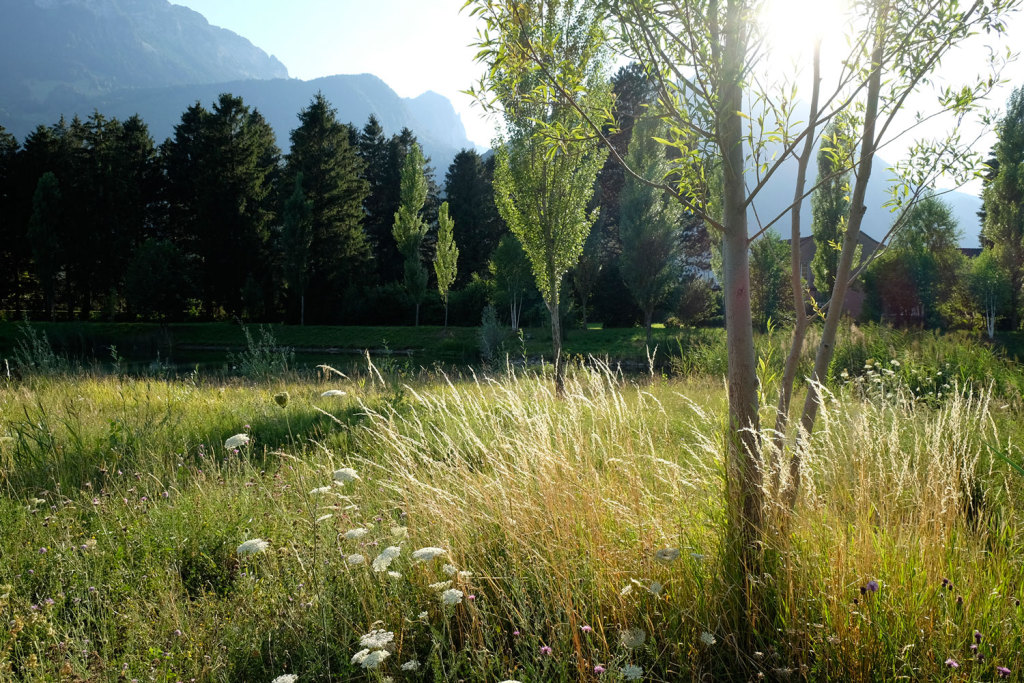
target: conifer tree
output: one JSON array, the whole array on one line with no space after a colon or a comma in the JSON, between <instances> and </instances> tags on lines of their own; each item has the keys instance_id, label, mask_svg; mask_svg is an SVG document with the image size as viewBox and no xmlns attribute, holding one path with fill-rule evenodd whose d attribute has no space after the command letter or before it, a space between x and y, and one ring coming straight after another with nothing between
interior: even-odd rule
<instances>
[{"instance_id":1,"label":"conifer tree","mask_svg":"<svg viewBox=\"0 0 1024 683\"><path fill-rule=\"evenodd\" d=\"M35 273L40 283L44 299L46 319L53 320L56 280L61 264L59 234L62 215L62 198L58 180L52 172L46 172L39 178L32 202L33 208L28 227L28 238L31 245Z\"/></svg>"}]
</instances>

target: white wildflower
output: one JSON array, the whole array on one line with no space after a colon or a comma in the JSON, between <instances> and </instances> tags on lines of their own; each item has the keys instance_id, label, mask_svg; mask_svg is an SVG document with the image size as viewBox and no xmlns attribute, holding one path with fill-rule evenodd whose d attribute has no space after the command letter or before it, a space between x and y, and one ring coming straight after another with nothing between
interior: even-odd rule
<instances>
[{"instance_id":1,"label":"white wildflower","mask_svg":"<svg viewBox=\"0 0 1024 683\"><path fill-rule=\"evenodd\" d=\"M473 573L469 571L459 571L458 574L459 578L464 580L468 579L472 577Z\"/></svg>"},{"instance_id":2,"label":"white wildflower","mask_svg":"<svg viewBox=\"0 0 1024 683\"><path fill-rule=\"evenodd\" d=\"M294 674L286 674L277 677L273 679L272 683L295 683L299 677Z\"/></svg>"},{"instance_id":3,"label":"white wildflower","mask_svg":"<svg viewBox=\"0 0 1024 683\"><path fill-rule=\"evenodd\" d=\"M310 496L317 496L325 494L330 492L333 490L329 485L324 487L319 487L314 489L310 491Z\"/></svg>"},{"instance_id":4,"label":"white wildflower","mask_svg":"<svg viewBox=\"0 0 1024 683\"><path fill-rule=\"evenodd\" d=\"M365 536L370 531L365 528L356 528L348 531L344 534L344 537L349 540L357 540Z\"/></svg>"},{"instance_id":5,"label":"white wildflower","mask_svg":"<svg viewBox=\"0 0 1024 683\"><path fill-rule=\"evenodd\" d=\"M362 659L361 663L362 667L368 670L375 669L391 654L386 650L377 650L372 652Z\"/></svg>"},{"instance_id":6,"label":"white wildflower","mask_svg":"<svg viewBox=\"0 0 1024 683\"><path fill-rule=\"evenodd\" d=\"M250 441L249 435L244 433L240 433L230 437L226 440L224 445L226 450L232 450L247 445Z\"/></svg>"},{"instance_id":7,"label":"white wildflower","mask_svg":"<svg viewBox=\"0 0 1024 683\"><path fill-rule=\"evenodd\" d=\"M341 390L333 389L325 391L321 394L321 397L336 397L345 396L346 392Z\"/></svg>"},{"instance_id":8,"label":"white wildflower","mask_svg":"<svg viewBox=\"0 0 1024 683\"><path fill-rule=\"evenodd\" d=\"M450 606L456 605L462 602L464 595L462 591L455 589L447 589L441 595L441 599L444 604Z\"/></svg>"},{"instance_id":9,"label":"white wildflower","mask_svg":"<svg viewBox=\"0 0 1024 683\"><path fill-rule=\"evenodd\" d=\"M395 579L399 579L403 576L400 572L394 571L388 571L387 573L390 578Z\"/></svg>"},{"instance_id":10,"label":"white wildflower","mask_svg":"<svg viewBox=\"0 0 1024 683\"><path fill-rule=\"evenodd\" d=\"M388 546L373 560L372 567L375 572L381 572L386 571L394 559L396 559L400 554L401 548L397 546Z\"/></svg>"},{"instance_id":11,"label":"white wildflower","mask_svg":"<svg viewBox=\"0 0 1024 683\"><path fill-rule=\"evenodd\" d=\"M644 644L646 638L646 634L644 630L639 628L632 628L621 631L619 636L620 644L628 649L636 649L640 647Z\"/></svg>"},{"instance_id":12,"label":"white wildflower","mask_svg":"<svg viewBox=\"0 0 1024 683\"><path fill-rule=\"evenodd\" d=\"M429 561L446 554L446 550L436 547L425 547L413 552L412 557L413 561L422 562Z\"/></svg>"},{"instance_id":13,"label":"white wildflower","mask_svg":"<svg viewBox=\"0 0 1024 683\"><path fill-rule=\"evenodd\" d=\"M334 470L333 475L334 481L343 484L357 480L360 478L354 469L349 467Z\"/></svg>"},{"instance_id":14,"label":"white wildflower","mask_svg":"<svg viewBox=\"0 0 1024 683\"><path fill-rule=\"evenodd\" d=\"M423 611L418 614L417 618L423 620L427 619L428 617L428 612L424 611Z\"/></svg>"},{"instance_id":15,"label":"white wildflower","mask_svg":"<svg viewBox=\"0 0 1024 683\"><path fill-rule=\"evenodd\" d=\"M351 659L351 663L354 664L362 665L370 653L370 649L365 649L356 653Z\"/></svg>"},{"instance_id":16,"label":"white wildflower","mask_svg":"<svg viewBox=\"0 0 1024 683\"><path fill-rule=\"evenodd\" d=\"M428 585L433 590L439 591L451 587L451 581L444 581L435 583Z\"/></svg>"},{"instance_id":17,"label":"white wildflower","mask_svg":"<svg viewBox=\"0 0 1024 683\"><path fill-rule=\"evenodd\" d=\"M403 526L396 526L391 528L391 532L392 536L397 539L404 539L408 537L408 531L407 527Z\"/></svg>"},{"instance_id":18,"label":"white wildflower","mask_svg":"<svg viewBox=\"0 0 1024 683\"><path fill-rule=\"evenodd\" d=\"M243 556L252 555L264 552L269 546L269 542L259 538L251 539L239 545L236 551L238 555Z\"/></svg>"},{"instance_id":19,"label":"white wildflower","mask_svg":"<svg viewBox=\"0 0 1024 683\"><path fill-rule=\"evenodd\" d=\"M702 644L708 647L715 645L717 641L713 634L707 631L703 631L700 635L700 640Z\"/></svg>"},{"instance_id":20,"label":"white wildflower","mask_svg":"<svg viewBox=\"0 0 1024 683\"><path fill-rule=\"evenodd\" d=\"M667 564L677 560L680 556L680 550L677 548L665 548L658 550L655 554L655 559L660 562Z\"/></svg>"},{"instance_id":21,"label":"white wildflower","mask_svg":"<svg viewBox=\"0 0 1024 683\"><path fill-rule=\"evenodd\" d=\"M624 679L630 681L642 680L643 675L643 671L641 667L634 665L629 665L622 667L621 671Z\"/></svg>"},{"instance_id":22,"label":"white wildflower","mask_svg":"<svg viewBox=\"0 0 1024 683\"><path fill-rule=\"evenodd\" d=\"M403 664L402 664L400 668L405 671L417 671L421 665L417 659L413 659Z\"/></svg>"},{"instance_id":23,"label":"white wildflower","mask_svg":"<svg viewBox=\"0 0 1024 683\"><path fill-rule=\"evenodd\" d=\"M895 367L900 367L900 362L894 359L890 361L890 364Z\"/></svg>"},{"instance_id":24,"label":"white wildflower","mask_svg":"<svg viewBox=\"0 0 1024 683\"><path fill-rule=\"evenodd\" d=\"M346 557L347 562L352 565L360 565L365 564L366 561L364 556L360 554L351 554Z\"/></svg>"},{"instance_id":25,"label":"white wildflower","mask_svg":"<svg viewBox=\"0 0 1024 683\"><path fill-rule=\"evenodd\" d=\"M394 633L381 629L375 629L360 637L360 645L365 648L374 649L383 649L386 645L394 640Z\"/></svg>"},{"instance_id":26,"label":"white wildflower","mask_svg":"<svg viewBox=\"0 0 1024 683\"><path fill-rule=\"evenodd\" d=\"M624 597L632 593L633 587L631 584L627 584L620 590L620 596Z\"/></svg>"},{"instance_id":27,"label":"white wildflower","mask_svg":"<svg viewBox=\"0 0 1024 683\"><path fill-rule=\"evenodd\" d=\"M444 573L450 576L454 576L458 571L454 565L447 563L443 565L442 570Z\"/></svg>"}]
</instances>

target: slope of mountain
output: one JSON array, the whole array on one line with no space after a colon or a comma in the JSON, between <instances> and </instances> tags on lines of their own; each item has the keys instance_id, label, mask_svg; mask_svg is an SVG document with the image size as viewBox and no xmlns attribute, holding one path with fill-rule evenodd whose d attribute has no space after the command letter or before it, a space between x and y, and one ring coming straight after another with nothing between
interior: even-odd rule
<instances>
[{"instance_id":1,"label":"slope of mountain","mask_svg":"<svg viewBox=\"0 0 1024 683\"><path fill-rule=\"evenodd\" d=\"M0 114L14 115L33 111L47 112L75 102L79 96L97 96L123 88L152 87L249 79L287 78L287 70L282 63L233 32L210 25L203 16L187 8L161 0L2 0L3 18L0 29Z\"/></svg>"},{"instance_id":2,"label":"slope of mountain","mask_svg":"<svg viewBox=\"0 0 1024 683\"><path fill-rule=\"evenodd\" d=\"M159 142L170 136L186 108L197 101L209 108L221 93L228 92L243 98L246 104L259 110L276 132L279 146L286 152L290 145L289 134L298 124L297 115L319 91L338 109L338 119L361 128L371 114L376 115L387 135L398 133L404 126L412 130L430 158L440 182L452 159L460 149L472 147L461 121L450 102L440 95L429 93L415 99L402 99L378 77L369 74L332 76L308 81L295 79L245 80L221 83L120 90L100 97L77 97L59 107L15 117L0 116L0 124L22 139L40 123L52 124L62 115L86 117L96 110L106 116L123 119L137 113L146 121L154 138Z\"/></svg>"}]
</instances>

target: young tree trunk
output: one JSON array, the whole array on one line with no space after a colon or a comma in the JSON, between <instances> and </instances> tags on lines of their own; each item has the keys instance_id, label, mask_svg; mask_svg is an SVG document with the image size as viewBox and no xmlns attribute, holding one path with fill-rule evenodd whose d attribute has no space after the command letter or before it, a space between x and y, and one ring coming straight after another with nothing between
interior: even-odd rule
<instances>
[{"instance_id":1,"label":"young tree trunk","mask_svg":"<svg viewBox=\"0 0 1024 683\"><path fill-rule=\"evenodd\" d=\"M558 301L548 305L551 320L551 329L553 349L554 375L556 396L560 398L564 397L565 393L564 380L564 365L562 361L562 349L561 326Z\"/></svg>"},{"instance_id":2,"label":"young tree trunk","mask_svg":"<svg viewBox=\"0 0 1024 683\"><path fill-rule=\"evenodd\" d=\"M300 325L304 327L304 319L305 297L303 293L300 297Z\"/></svg>"},{"instance_id":3,"label":"young tree trunk","mask_svg":"<svg viewBox=\"0 0 1024 683\"><path fill-rule=\"evenodd\" d=\"M801 272L801 246L800 241L801 209L806 182L807 169L814 147L820 90L820 39L814 44L812 98L804 147L798 160L797 178L794 193L794 202L791 212L791 245L790 282L796 322L779 389L772 460L772 478L771 491L776 492L780 491L781 469L781 459L787 436L792 396L798 366L810 320L805 313L805 303Z\"/></svg>"},{"instance_id":4,"label":"young tree trunk","mask_svg":"<svg viewBox=\"0 0 1024 683\"><path fill-rule=\"evenodd\" d=\"M644 311L644 318L646 333L646 344L649 350L652 346L653 338L652 330L653 318L653 308L646 308Z\"/></svg>"},{"instance_id":5,"label":"young tree trunk","mask_svg":"<svg viewBox=\"0 0 1024 683\"><path fill-rule=\"evenodd\" d=\"M729 417L726 457L730 528L738 543L739 571L746 577L760 575L762 562L759 543L762 535L762 473L759 443L758 388L751 309L748 231L745 200L744 155L741 111L743 106L742 76L747 46L745 4L736 0L730 0L727 12L722 63L724 85L716 114L719 146L723 157L723 295L725 304L728 357L728 383ZM746 594L751 587L745 578Z\"/></svg>"},{"instance_id":6,"label":"young tree trunk","mask_svg":"<svg viewBox=\"0 0 1024 683\"><path fill-rule=\"evenodd\" d=\"M415 304L414 326L418 328L419 322L420 302Z\"/></svg>"},{"instance_id":7,"label":"young tree trunk","mask_svg":"<svg viewBox=\"0 0 1024 683\"><path fill-rule=\"evenodd\" d=\"M861 224L866 211L865 196L875 149L875 131L881 82L881 64L883 53L883 34L880 30L876 35L871 62L876 65L869 78L860 153L855 183L851 198L848 224L843 243L835 280L821 339L817 350L811 382L805 400L801 420L801 428L805 437L799 438L790 462L790 483L785 498L788 509L793 510L799 493L802 452L813 429L821 400L821 387L826 380L828 369L834 354L834 345L849 286L853 263L857 250ZM884 26L885 16L877 20Z\"/></svg>"},{"instance_id":8,"label":"young tree trunk","mask_svg":"<svg viewBox=\"0 0 1024 683\"><path fill-rule=\"evenodd\" d=\"M444 325L444 329L447 330L448 324L448 299L446 295L445 300L445 310Z\"/></svg>"}]
</instances>

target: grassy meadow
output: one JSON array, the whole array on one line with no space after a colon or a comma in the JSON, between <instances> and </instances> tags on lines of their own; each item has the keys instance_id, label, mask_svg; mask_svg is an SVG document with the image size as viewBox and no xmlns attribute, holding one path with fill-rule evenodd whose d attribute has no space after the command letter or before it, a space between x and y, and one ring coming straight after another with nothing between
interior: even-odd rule
<instances>
[{"instance_id":1,"label":"grassy meadow","mask_svg":"<svg viewBox=\"0 0 1024 683\"><path fill-rule=\"evenodd\" d=\"M783 525L778 491L765 491L778 532L768 540L766 573L753 578L761 599L743 611L725 535L722 350L710 337L679 350L667 370L629 375L596 361L571 367L566 399L557 400L543 368L507 366L448 374L383 359L343 375L329 368L273 370L232 378L160 372L149 376L76 368L36 344L0 393L0 681L70 681L337 681L995 680L1024 670L1024 519L1020 368L970 338L851 328L837 350L831 394L811 443L797 515ZM764 394L771 402L787 335L776 333L759 339ZM753 622L755 645L737 634Z\"/></svg>"}]
</instances>

